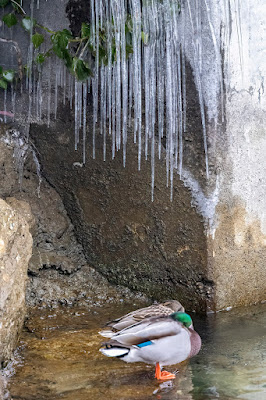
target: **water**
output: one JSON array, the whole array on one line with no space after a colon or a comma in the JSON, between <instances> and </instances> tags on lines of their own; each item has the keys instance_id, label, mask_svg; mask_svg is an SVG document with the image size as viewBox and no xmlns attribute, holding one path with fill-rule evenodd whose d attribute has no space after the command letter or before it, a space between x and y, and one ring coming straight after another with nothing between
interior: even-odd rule
<instances>
[{"instance_id":1,"label":"water","mask_svg":"<svg viewBox=\"0 0 266 400\"><path fill-rule=\"evenodd\" d=\"M237 399L262 400L266 398L266 304L247 308L213 314L208 317L193 317L195 325L203 340L203 348L196 357L178 366L172 366L166 369L172 372L179 369L175 381L160 383L154 379L154 367L143 363L127 364L118 359L110 359L103 356L98 350L103 339L97 332L105 322L122 314L133 308L125 305L110 305L92 310L81 308L65 308L49 311L36 310L27 321L13 365L13 374L9 383L9 390L14 399L23 400L52 400L56 399L73 400L101 400L105 398L109 400L147 400L151 399L172 400L206 400L210 399L229 400ZM136 309L141 304L135 304Z\"/></svg>"}]
</instances>

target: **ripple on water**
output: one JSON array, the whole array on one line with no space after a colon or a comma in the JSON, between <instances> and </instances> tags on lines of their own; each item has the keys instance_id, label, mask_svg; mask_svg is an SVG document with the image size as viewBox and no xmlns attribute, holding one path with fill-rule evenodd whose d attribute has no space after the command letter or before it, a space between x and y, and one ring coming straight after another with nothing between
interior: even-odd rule
<instances>
[{"instance_id":1,"label":"ripple on water","mask_svg":"<svg viewBox=\"0 0 266 400\"><path fill-rule=\"evenodd\" d=\"M202 336L203 344L201 352L189 362L178 366L179 371L175 381L160 384L154 380L154 367L142 363L127 364L118 359L110 359L103 356L98 350L103 339L97 332L105 322L130 310L130 308L123 305L109 305L104 309L87 310L83 308L62 308L53 313L42 310L35 310L26 322L26 326L23 332L15 363L13 367L14 371L9 383L9 389L14 399L21 400L53 400L57 399L70 400L147 400L151 399L174 400L206 400L210 399L229 400L237 399L258 400L266 400L266 304L257 306L220 313L204 318L194 317L196 328ZM171 372L176 370L176 365L168 368ZM141 304L136 304L137 309Z\"/></svg>"}]
</instances>

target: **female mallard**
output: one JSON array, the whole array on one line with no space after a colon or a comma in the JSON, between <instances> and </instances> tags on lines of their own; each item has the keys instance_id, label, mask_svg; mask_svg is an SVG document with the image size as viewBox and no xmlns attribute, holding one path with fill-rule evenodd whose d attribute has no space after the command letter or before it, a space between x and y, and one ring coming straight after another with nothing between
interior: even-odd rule
<instances>
[{"instance_id":1,"label":"female mallard","mask_svg":"<svg viewBox=\"0 0 266 400\"><path fill-rule=\"evenodd\" d=\"M169 300L162 303L154 304L150 306L144 308L138 309L129 313L106 324L107 329L103 330L104 331L99 332L102 336L107 337L111 337L117 332L132 325L151 317L168 316L174 312L185 312L184 308L179 301L175 300Z\"/></svg>"},{"instance_id":2,"label":"female mallard","mask_svg":"<svg viewBox=\"0 0 266 400\"><path fill-rule=\"evenodd\" d=\"M192 324L191 316L183 312L176 312L168 316L151 317L144 320L122 330L113 335L111 340L103 345L106 347L99 349L103 354L110 357L118 357L127 362L143 362L156 365L155 377L161 380L174 379L175 375L166 371L161 371L161 366L177 364L196 355L199 351L201 347L201 337L191 328Z\"/></svg>"}]
</instances>

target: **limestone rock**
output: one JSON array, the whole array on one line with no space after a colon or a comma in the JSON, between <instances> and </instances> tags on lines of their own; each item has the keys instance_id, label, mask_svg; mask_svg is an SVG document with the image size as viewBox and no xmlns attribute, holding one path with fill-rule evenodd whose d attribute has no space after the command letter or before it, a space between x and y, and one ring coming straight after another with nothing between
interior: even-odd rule
<instances>
[{"instance_id":1,"label":"limestone rock","mask_svg":"<svg viewBox=\"0 0 266 400\"><path fill-rule=\"evenodd\" d=\"M24 320L25 312L25 295L28 263L32 252L32 238L29 229L29 225L21 215L4 201L0 198L0 292L0 363L3 364L10 359L12 352L16 345L18 336Z\"/></svg>"},{"instance_id":2,"label":"limestone rock","mask_svg":"<svg viewBox=\"0 0 266 400\"><path fill-rule=\"evenodd\" d=\"M29 150L22 169L19 175L18 166L23 163L15 158L19 156L17 149L23 145L23 137L19 132L10 130L6 127L0 127L0 195L15 209L22 213L28 222L33 239L33 248L28 267L29 278L27 282L26 297L27 305L31 307L38 306L44 306L55 307L59 304L83 304L87 306L94 304L104 304L109 301L118 301L125 299L133 298L132 293L128 289L115 287L109 284L106 279L93 269L87 262L81 245L76 240L74 227L67 214L62 200L56 190L43 178L39 192L40 178L36 161L33 156L33 149ZM19 177L22 178L20 188Z\"/></svg>"}]
</instances>

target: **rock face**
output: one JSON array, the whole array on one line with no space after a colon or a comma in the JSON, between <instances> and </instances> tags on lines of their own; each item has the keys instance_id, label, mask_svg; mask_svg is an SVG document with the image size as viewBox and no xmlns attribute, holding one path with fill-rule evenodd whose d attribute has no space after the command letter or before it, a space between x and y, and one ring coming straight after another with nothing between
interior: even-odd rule
<instances>
[{"instance_id":1,"label":"rock face","mask_svg":"<svg viewBox=\"0 0 266 400\"><path fill-rule=\"evenodd\" d=\"M212 300L213 284L207 277L206 244L202 220L195 208L191 207L191 196L189 190L176 178L174 190L174 201L170 202L170 193L165 190L165 163L158 164L156 168L156 177L155 200L151 203L150 186L150 164L143 161L141 172L137 171L137 155L135 146L129 147L126 167L124 169L119 155L113 160L108 152L106 163L102 161L102 144L100 138L97 142L97 152L95 161L91 156L91 143L87 144L88 157L86 165L79 164L82 159L82 146L75 152L71 132L73 127L66 123L68 108L60 110L58 121L49 129L45 126L32 125L30 134L39 153L43 175L59 193L73 225L78 242L82 245L87 261L112 283L126 286L133 290L143 292L156 299L177 298L189 309L205 310Z\"/></svg>"},{"instance_id":2,"label":"rock face","mask_svg":"<svg viewBox=\"0 0 266 400\"><path fill-rule=\"evenodd\" d=\"M17 339L23 323L25 314L25 295L28 263L32 253L32 238L29 230L29 226L25 219L20 214L20 213L10 206L4 200L0 199L0 293L0 363L3 364L9 359L16 345ZM19 202L16 207L27 211L22 214L28 213L28 206L23 202Z\"/></svg>"},{"instance_id":3,"label":"rock face","mask_svg":"<svg viewBox=\"0 0 266 400\"><path fill-rule=\"evenodd\" d=\"M8 131L7 127L0 129L0 182L1 180L0 194L14 209L18 209L28 220L33 238L33 245L32 256L29 262L28 271L29 276L26 293L27 305L56 306L60 304L73 304L77 302L87 304L103 304L107 301L132 298L132 294L127 288L118 288L112 285L89 265L83 253L83 249L76 239L73 225L67 214L58 192L43 178L39 189L38 165L34 160L34 154L31 148L27 149L27 145L18 131ZM21 175L21 188L18 182ZM20 166L20 173L16 168ZM22 156L26 152L27 156Z\"/></svg>"},{"instance_id":4,"label":"rock face","mask_svg":"<svg viewBox=\"0 0 266 400\"><path fill-rule=\"evenodd\" d=\"M122 155L118 152L115 161L111 157L110 142L106 162L102 161L102 137L99 126L96 133L96 160L92 156L92 99L88 96L87 130L86 143L87 164L83 166L82 137L78 149L74 152L74 107L56 90L47 96L47 89L57 78L51 69L56 70L55 65L43 69L43 77L49 77L50 85L43 85L44 116L29 128L25 120L28 110L28 94L17 95L16 120L30 130L30 136L37 148L45 179L40 198L37 193L38 181L32 153L25 166L23 190L19 193L16 173L11 161L13 153L3 150L4 161L0 166L0 197L12 196L29 202L36 219L34 230L34 254L30 263L31 287L28 297L31 301L57 302L52 298L79 299L83 292L92 293L91 278L94 274L93 266L111 282L142 291L155 298L175 297L181 300L188 309L216 310L248 304L265 300L266 276L265 262L266 254L266 157L266 99L264 92L266 68L264 40L265 32L265 0L253 1L243 0L240 7L231 8L229 2L198 1L201 28L194 39L199 44L185 49L186 105L187 126L183 136L183 169L180 179L175 174L174 203L170 202L165 183L165 160L156 163L155 201L151 204L150 187L150 159L142 163L141 172L137 171L137 154L129 135L126 169L122 165ZM79 31L81 18L87 20L88 0L63 0L59 3L49 0L49 5L37 11L36 18L42 23L62 30L69 22L74 35ZM190 24L189 7L182 7L180 18L184 18L186 42L192 44L194 32ZM206 114L207 144L203 146L201 115L204 107ZM56 121L45 116L45 107L55 113L55 99L59 99ZM208 155L209 179L205 178L205 151ZM15 26L11 37L22 41ZM5 65L12 61L5 50ZM26 55L27 41L23 40L22 49ZM201 54L196 63L195 51ZM74 284L69 291L69 281Z\"/></svg>"}]
</instances>

